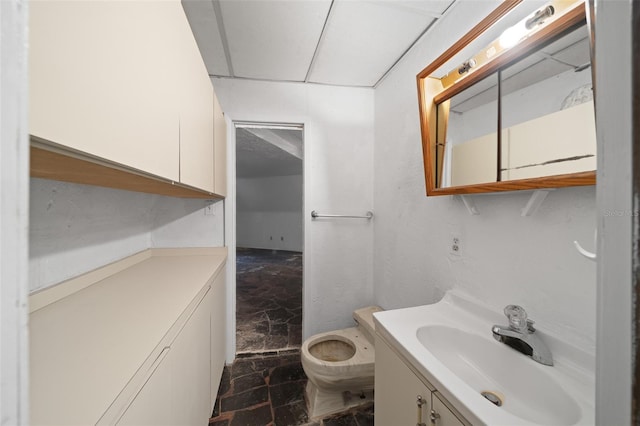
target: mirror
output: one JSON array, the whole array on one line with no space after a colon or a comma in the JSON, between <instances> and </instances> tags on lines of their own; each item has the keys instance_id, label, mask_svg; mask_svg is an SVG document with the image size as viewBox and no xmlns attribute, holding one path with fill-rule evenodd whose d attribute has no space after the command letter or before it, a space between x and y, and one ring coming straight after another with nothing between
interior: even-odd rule
<instances>
[{"instance_id":1,"label":"mirror","mask_svg":"<svg viewBox=\"0 0 640 426\"><path fill-rule=\"evenodd\" d=\"M417 76L418 84L427 195L460 194L595 184L596 144L591 59L591 32L588 28L584 1L557 0L534 10L524 10L518 1L507 1ZM478 48L479 41L485 43L482 49Z\"/></svg>"}]
</instances>

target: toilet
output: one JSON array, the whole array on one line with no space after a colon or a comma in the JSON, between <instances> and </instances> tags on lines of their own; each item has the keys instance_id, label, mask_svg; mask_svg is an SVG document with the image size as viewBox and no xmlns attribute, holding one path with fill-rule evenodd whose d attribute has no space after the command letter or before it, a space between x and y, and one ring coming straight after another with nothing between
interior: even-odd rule
<instances>
[{"instance_id":1,"label":"toilet","mask_svg":"<svg viewBox=\"0 0 640 426\"><path fill-rule=\"evenodd\" d=\"M310 337L301 346L301 362L308 379L306 390L309 417L313 419L339 412L373 401L375 348L373 313L383 310L377 306L370 306L353 311L353 318L358 326L349 328L321 333Z\"/></svg>"}]
</instances>

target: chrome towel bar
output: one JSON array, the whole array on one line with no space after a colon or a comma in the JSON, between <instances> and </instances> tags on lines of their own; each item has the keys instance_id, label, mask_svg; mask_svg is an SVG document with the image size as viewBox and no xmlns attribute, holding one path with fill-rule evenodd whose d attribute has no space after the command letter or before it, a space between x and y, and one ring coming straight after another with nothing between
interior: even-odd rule
<instances>
[{"instance_id":1,"label":"chrome towel bar","mask_svg":"<svg viewBox=\"0 0 640 426\"><path fill-rule=\"evenodd\" d=\"M321 214L314 210L314 211L311 212L311 216L313 219L318 218L353 218L372 219L373 217L373 212L369 211L366 212L366 215L363 216L359 215L337 215L325 214Z\"/></svg>"}]
</instances>

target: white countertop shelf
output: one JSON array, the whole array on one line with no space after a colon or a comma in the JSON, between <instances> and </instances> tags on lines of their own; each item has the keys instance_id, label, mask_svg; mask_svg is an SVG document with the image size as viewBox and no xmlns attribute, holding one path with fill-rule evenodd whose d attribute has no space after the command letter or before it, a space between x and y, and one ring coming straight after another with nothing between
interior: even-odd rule
<instances>
[{"instance_id":1,"label":"white countertop shelf","mask_svg":"<svg viewBox=\"0 0 640 426\"><path fill-rule=\"evenodd\" d=\"M31 370L31 395L33 424L54 424L60 421L55 415L61 411L69 412L64 407L73 407L73 418L64 417L65 424L95 424L105 413L130 381L160 354L164 346L169 345L190 314L207 292L213 280L225 265L227 248L195 249L150 249L33 295L30 320ZM46 417L39 417L39 413L46 413Z\"/></svg>"}]
</instances>

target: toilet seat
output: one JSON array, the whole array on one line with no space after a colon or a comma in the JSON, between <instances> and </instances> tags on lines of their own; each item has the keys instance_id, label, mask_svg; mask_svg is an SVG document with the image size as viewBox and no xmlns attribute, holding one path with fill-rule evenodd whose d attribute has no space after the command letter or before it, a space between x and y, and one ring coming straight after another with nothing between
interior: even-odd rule
<instances>
[{"instance_id":1,"label":"toilet seat","mask_svg":"<svg viewBox=\"0 0 640 426\"><path fill-rule=\"evenodd\" d=\"M349 328L317 334L303 343L301 350L301 358L303 367L309 379L318 387L333 389L344 387L346 391L359 387L368 389L373 387L375 352L373 344L358 327ZM343 361L328 361L317 358L309 352L309 348L318 343L329 340L337 340L352 344L355 348L355 354L350 358Z\"/></svg>"},{"instance_id":2,"label":"toilet seat","mask_svg":"<svg viewBox=\"0 0 640 426\"><path fill-rule=\"evenodd\" d=\"M308 379L305 391L309 415L311 419L343 411L353 407L373 402L373 395L375 368L374 326L373 314L383 309L377 306L370 306L353 311L353 317L359 326L316 334L305 340L301 347L301 362ZM327 341L325 346L313 347ZM316 358L311 352L318 354Z\"/></svg>"}]
</instances>

